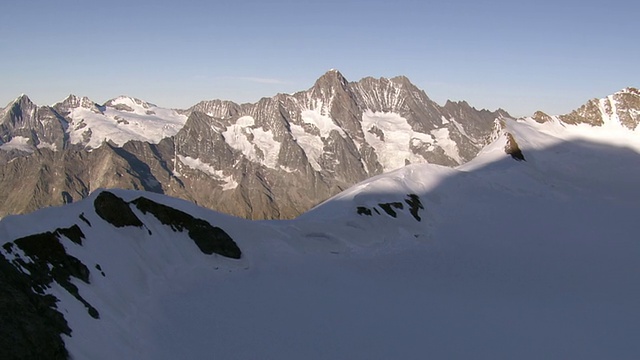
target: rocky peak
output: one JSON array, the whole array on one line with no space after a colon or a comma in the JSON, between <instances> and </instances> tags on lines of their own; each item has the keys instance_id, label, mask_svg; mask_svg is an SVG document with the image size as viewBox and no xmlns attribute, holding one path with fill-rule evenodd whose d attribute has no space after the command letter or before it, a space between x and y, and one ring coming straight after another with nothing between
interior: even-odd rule
<instances>
[{"instance_id":1,"label":"rocky peak","mask_svg":"<svg viewBox=\"0 0 640 360\"><path fill-rule=\"evenodd\" d=\"M37 110L37 106L31 101L27 95L23 94L18 97L12 102L8 104L6 108L2 112L2 118L0 121L1 124L7 124L11 123L10 127L11 126L16 126L16 124L21 124L25 122L30 120L34 115Z\"/></svg>"},{"instance_id":2,"label":"rocky peak","mask_svg":"<svg viewBox=\"0 0 640 360\"><path fill-rule=\"evenodd\" d=\"M315 81L314 87L321 87L325 88L340 87L344 88L348 83L347 79L337 70L331 69L328 71Z\"/></svg>"},{"instance_id":3,"label":"rocky peak","mask_svg":"<svg viewBox=\"0 0 640 360\"><path fill-rule=\"evenodd\" d=\"M545 113L541 111L537 111L533 114L532 119L540 123L544 123L552 120L552 117Z\"/></svg>"},{"instance_id":4,"label":"rocky peak","mask_svg":"<svg viewBox=\"0 0 640 360\"><path fill-rule=\"evenodd\" d=\"M22 94L7 105L3 112L6 114L11 113L15 116L22 116L21 114L24 112L28 112L32 111L38 107L29 99L28 95Z\"/></svg>"},{"instance_id":5,"label":"rocky peak","mask_svg":"<svg viewBox=\"0 0 640 360\"><path fill-rule=\"evenodd\" d=\"M636 88L632 87L628 87L626 88L625 88L616 93L617 94L629 94L633 95L638 96L640 97L640 90Z\"/></svg>"},{"instance_id":6,"label":"rocky peak","mask_svg":"<svg viewBox=\"0 0 640 360\"><path fill-rule=\"evenodd\" d=\"M222 100L216 100L210 100L202 101L198 103L182 113L200 112L212 117L217 118L223 119L228 118L235 117L239 115L241 111L241 106L232 101Z\"/></svg>"},{"instance_id":7,"label":"rocky peak","mask_svg":"<svg viewBox=\"0 0 640 360\"><path fill-rule=\"evenodd\" d=\"M330 104L332 104L334 98L343 94L348 93L348 81L339 71L331 69L319 78L311 89L307 93L312 103L313 104L309 104L311 108L325 107L327 108L322 110L327 113L331 110Z\"/></svg>"},{"instance_id":8,"label":"rocky peak","mask_svg":"<svg viewBox=\"0 0 640 360\"><path fill-rule=\"evenodd\" d=\"M633 130L637 128L640 121L640 92L637 88L628 87L604 98L590 100L579 108L567 114L558 116L561 121L570 124L588 124L594 126L601 126L605 124L613 124L618 123L624 127Z\"/></svg>"},{"instance_id":9,"label":"rocky peak","mask_svg":"<svg viewBox=\"0 0 640 360\"><path fill-rule=\"evenodd\" d=\"M25 107L36 106L26 94L22 94L16 98L13 103L14 104L20 104L20 106L27 106Z\"/></svg>"},{"instance_id":10,"label":"rocky peak","mask_svg":"<svg viewBox=\"0 0 640 360\"><path fill-rule=\"evenodd\" d=\"M617 115L617 117L622 125L632 130L636 129L640 122L640 90L629 87L620 91L609 97L609 101L611 105L611 114L606 114L612 117Z\"/></svg>"},{"instance_id":11,"label":"rocky peak","mask_svg":"<svg viewBox=\"0 0 640 360\"><path fill-rule=\"evenodd\" d=\"M53 105L54 108L65 109L67 110L80 107L90 109L96 106L95 102L94 102L85 96L81 97L71 94L62 101Z\"/></svg>"}]
</instances>

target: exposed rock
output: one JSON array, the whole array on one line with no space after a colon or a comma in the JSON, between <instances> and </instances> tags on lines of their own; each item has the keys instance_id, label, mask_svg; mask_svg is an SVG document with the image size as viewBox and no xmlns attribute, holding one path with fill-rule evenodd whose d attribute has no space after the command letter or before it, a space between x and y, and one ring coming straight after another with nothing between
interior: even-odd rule
<instances>
[{"instance_id":1,"label":"exposed rock","mask_svg":"<svg viewBox=\"0 0 640 360\"><path fill-rule=\"evenodd\" d=\"M71 282L71 276L89 284L89 269L78 259L68 254L59 239L61 235L69 234L73 237L72 241L77 242L85 236L79 228L75 226L70 228L58 229L54 231L31 235L17 239L4 245L5 250L9 253L15 255L13 262L27 271L31 280L31 287L38 293L44 295L44 292L54 280L85 306L90 316L99 319L99 312L79 294L77 286ZM22 259L19 254L13 252L13 245L20 249L29 260Z\"/></svg>"},{"instance_id":2,"label":"exposed rock","mask_svg":"<svg viewBox=\"0 0 640 360\"><path fill-rule=\"evenodd\" d=\"M57 299L53 296L35 292L32 286L33 282L29 275L20 271L7 260L4 256L0 253L0 287L2 294L0 301L0 345L3 359L68 359L68 353L60 334L71 335L71 330L62 314L55 310Z\"/></svg>"},{"instance_id":3,"label":"exposed rock","mask_svg":"<svg viewBox=\"0 0 640 360\"><path fill-rule=\"evenodd\" d=\"M76 113L109 116L116 126L123 126L130 110L141 116L152 112L157 115L170 113L138 99L121 97L99 105L88 99L72 95L52 107L37 107L24 95L1 111L0 137L5 143L17 137L26 145L27 152L9 146L0 151L0 216L32 211L41 207L68 203L85 197L97 188L142 189L186 199L215 210L251 219L277 219L292 218L342 190L360 181L407 164L423 162L455 166L473 159L480 150L494 139L496 123L510 117L504 110L479 110L463 101L438 105L405 77L367 78L350 83L340 72L333 70L322 75L309 90L263 98L255 103L240 104L219 100L203 101L179 113L187 116L183 126L160 141L131 140L120 145L107 141L96 147L88 147L89 140L99 135L89 122L74 117ZM628 88L605 99L593 100L571 113L557 118L567 123L602 124L606 121L617 121L629 128L635 128L640 120L640 97L636 89ZM533 119L543 122L554 118L538 111ZM507 150L515 159L524 159L522 153L513 148Z\"/></svg>"},{"instance_id":4,"label":"exposed rock","mask_svg":"<svg viewBox=\"0 0 640 360\"><path fill-rule=\"evenodd\" d=\"M507 133L506 135L507 137L507 141L505 147L505 152L517 161L525 161L525 158L515 139L511 133Z\"/></svg>"},{"instance_id":5,"label":"exposed rock","mask_svg":"<svg viewBox=\"0 0 640 360\"><path fill-rule=\"evenodd\" d=\"M229 258L238 259L241 257L241 251L237 245L230 236L219 227L215 227L204 220L195 218L188 214L170 207L155 202L143 197L139 197L131 202L143 213L150 213L158 219L163 224L168 225L175 231L180 231L187 230L189 235L194 241L200 250L204 253L209 255L215 253Z\"/></svg>"},{"instance_id":6,"label":"exposed rock","mask_svg":"<svg viewBox=\"0 0 640 360\"><path fill-rule=\"evenodd\" d=\"M552 117L545 113L541 111L536 111L532 117L534 120L540 123L543 123L548 122L552 120Z\"/></svg>"},{"instance_id":7,"label":"exposed rock","mask_svg":"<svg viewBox=\"0 0 640 360\"><path fill-rule=\"evenodd\" d=\"M397 218L399 214L405 211L404 203L400 202L388 202L386 203L380 203L372 208L369 208L365 206L359 206L355 209L358 215L373 216L374 211L378 216L382 213L377 209L378 207L391 217ZM408 206L409 214L417 221L421 221L422 219L419 213L424 207L418 195L414 194L407 194L407 198L403 200Z\"/></svg>"},{"instance_id":8,"label":"exposed rock","mask_svg":"<svg viewBox=\"0 0 640 360\"><path fill-rule=\"evenodd\" d=\"M142 227L143 223L138 219L129 206L129 204L119 197L108 191L101 191L94 201L94 205L97 216L98 215L107 222L117 227L133 226Z\"/></svg>"}]
</instances>

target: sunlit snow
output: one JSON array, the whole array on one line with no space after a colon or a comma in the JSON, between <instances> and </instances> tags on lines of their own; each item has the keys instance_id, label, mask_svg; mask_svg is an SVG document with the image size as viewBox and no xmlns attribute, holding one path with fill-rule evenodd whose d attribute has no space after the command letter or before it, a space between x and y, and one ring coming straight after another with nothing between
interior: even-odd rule
<instances>
[{"instance_id":1,"label":"sunlit snow","mask_svg":"<svg viewBox=\"0 0 640 360\"><path fill-rule=\"evenodd\" d=\"M441 128L430 131L435 140L435 143L439 145L444 151L446 155L453 159L458 163L462 163L462 160L459 154L457 144L450 137L448 128Z\"/></svg>"},{"instance_id":2,"label":"sunlit snow","mask_svg":"<svg viewBox=\"0 0 640 360\"><path fill-rule=\"evenodd\" d=\"M370 110L363 112L362 123L365 139L375 150L379 161L385 171L391 171L405 166L407 162L412 163L424 162L423 158L415 154L411 149L412 142L426 143L428 144L435 143L436 139L429 135L413 131L406 119L395 113L374 112ZM380 136L377 132L379 131L384 135Z\"/></svg>"},{"instance_id":3,"label":"sunlit snow","mask_svg":"<svg viewBox=\"0 0 640 360\"><path fill-rule=\"evenodd\" d=\"M304 151L310 164L314 170L318 171L322 170L318 160L320 159L324 151L324 144L320 136L307 133L302 126L294 124L290 124L291 134Z\"/></svg>"},{"instance_id":4,"label":"sunlit snow","mask_svg":"<svg viewBox=\"0 0 640 360\"><path fill-rule=\"evenodd\" d=\"M123 104L133 109L134 111L120 110L107 106L102 113L98 112L91 108L81 107L72 108L69 116L71 120L68 129L70 141L74 144L82 144L90 148L97 148L105 141L111 141L120 146L131 140L136 140L157 143L164 138L175 135L185 124L187 117L178 113L174 110L161 108L154 106L145 107L129 98L123 97L114 100L114 104Z\"/></svg>"},{"instance_id":5,"label":"sunlit snow","mask_svg":"<svg viewBox=\"0 0 640 360\"><path fill-rule=\"evenodd\" d=\"M222 134L229 145L233 148L240 151L248 159L255 162L259 162L270 168L276 169L281 143L274 139L272 130L265 131L263 128L255 127L255 119L250 116L244 116L237 119L236 123L229 126ZM252 140L248 139L250 135Z\"/></svg>"},{"instance_id":6,"label":"sunlit snow","mask_svg":"<svg viewBox=\"0 0 640 360\"><path fill-rule=\"evenodd\" d=\"M194 215L226 230L244 252L241 260L202 255L188 236L131 207L146 227L114 227L97 217L92 205L96 195L61 208L45 208L27 216L8 216L0 222L0 238L4 241L77 223L87 236L81 246L63 238L67 253L80 259L91 271L91 284L74 281L81 295L101 312L99 321L90 317L82 304L57 284L46 290L61 300L56 304L74 332L63 339L73 358L108 359L165 359L188 358L264 359L635 359L640 352L640 266L637 213L640 209L640 135L612 122L604 127L570 126L555 120L542 124L529 120L507 121L505 130L471 162L457 168L417 163L367 180L339 194L296 219L287 221L248 221L203 209L189 202L146 192L113 190L127 202L141 195ZM367 123L381 129L397 151L417 135L410 134L399 115L369 113ZM527 161L515 161L504 152L506 133L513 134ZM407 194L418 195L424 207L419 222L408 213ZM197 159L181 157L183 164L205 171L217 171ZM396 218L384 212L380 204L400 202ZM241 134L252 129L253 121L244 117L237 125ZM358 207L373 209L371 216L356 213ZM379 155L392 150L379 144ZM106 276L94 270L99 263ZM89 222L77 221L81 213Z\"/></svg>"},{"instance_id":7,"label":"sunlit snow","mask_svg":"<svg viewBox=\"0 0 640 360\"><path fill-rule=\"evenodd\" d=\"M340 127L336 125L332 118L330 116L324 115L318 110L303 110L301 113L301 117L303 122L315 126L320 132L320 136L327 139L332 131L337 131L340 135L344 137L345 135L344 131Z\"/></svg>"},{"instance_id":8,"label":"sunlit snow","mask_svg":"<svg viewBox=\"0 0 640 360\"><path fill-rule=\"evenodd\" d=\"M233 175L225 176L224 171L222 170L217 170L211 165L201 161L200 159L196 159L188 156L178 155L178 159L179 159L181 163L189 167L189 168L201 171L223 182L222 191L235 189L239 184L234 180Z\"/></svg>"}]
</instances>

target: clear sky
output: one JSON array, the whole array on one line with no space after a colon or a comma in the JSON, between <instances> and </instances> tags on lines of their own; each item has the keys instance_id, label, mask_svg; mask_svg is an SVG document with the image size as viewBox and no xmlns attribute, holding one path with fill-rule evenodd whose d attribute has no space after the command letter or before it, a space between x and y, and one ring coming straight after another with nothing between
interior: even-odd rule
<instances>
[{"instance_id":1,"label":"clear sky","mask_svg":"<svg viewBox=\"0 0 640 360\"><path fill-rule=\"evenodd\" d=\"M48 105L64 99L70 93L88 97L99 103L120 95L134 96L165 107L186 108L202 100L218 98L251 103L262 97L308 89L327 69L336 68L351 82L366 76L385 77L404 75L441 105L447 100L465 100L477 108L495 109L501 107L517 116L531 115L536 109L555 114L566 113L593 97L602 97L628 86L640 87L640 39L638 32L639 1L455 0L369 0L287 0L137 1L24 0L2 2L0 13L0 108L23 92L39 105Z\"/></svg>"}]
</instances>

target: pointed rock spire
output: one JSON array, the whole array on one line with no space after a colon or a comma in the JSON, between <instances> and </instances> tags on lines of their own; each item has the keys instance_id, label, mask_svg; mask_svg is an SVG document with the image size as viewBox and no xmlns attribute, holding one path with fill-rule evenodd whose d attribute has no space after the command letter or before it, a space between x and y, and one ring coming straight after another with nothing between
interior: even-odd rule
<instances>
[{"instance_id":1,"label":"pointed rock spire","mask_svg":"<svg viewBox=\"0 0 640 360\"><path fill-rule=\"evenodd\" d=\"M336 69L331 69L317 79L314 85L314 88L332 88L339 87L343 88L347 86L348 82L346 78Z\"/></svg>"}]
</instances>

